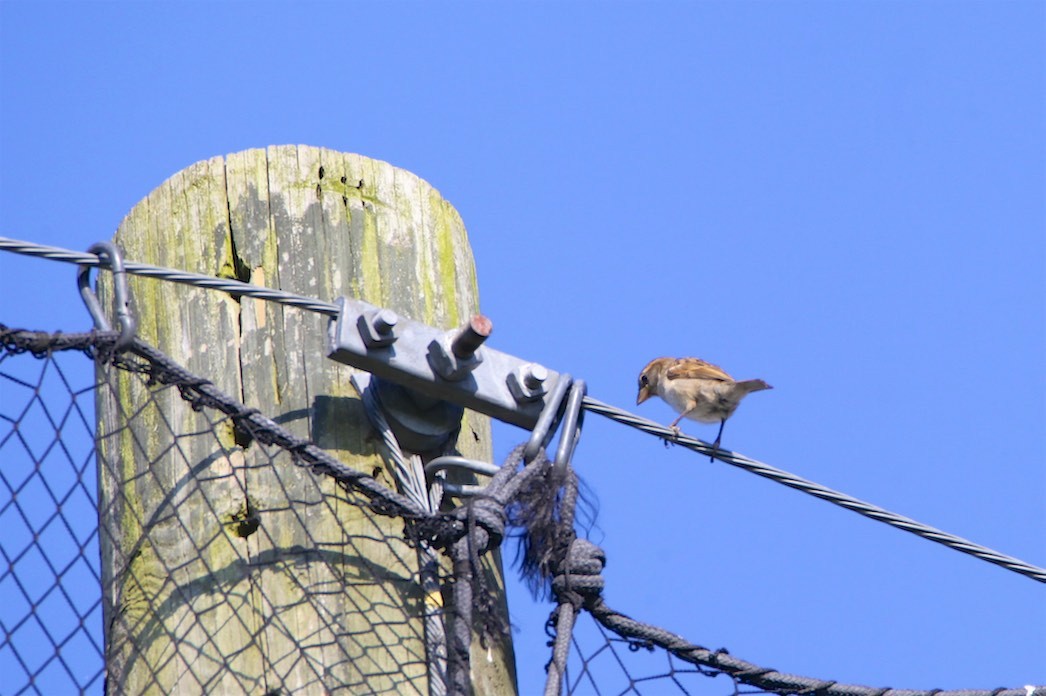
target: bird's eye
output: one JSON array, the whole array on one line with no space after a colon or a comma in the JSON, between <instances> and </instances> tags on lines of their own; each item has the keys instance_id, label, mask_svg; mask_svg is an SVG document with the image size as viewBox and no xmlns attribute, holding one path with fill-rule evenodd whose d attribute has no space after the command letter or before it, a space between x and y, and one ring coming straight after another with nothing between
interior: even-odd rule
<instances>
[{"instance_id":1,"label":"bird's eye","mask_svg":"<svg viewBox=\"0 0 1046 696\"><path fill-rule=\"evenodd\" d=\"M646 375L642 375L640 379L640 384L644 386L648 385L648 378Z\"/></svg>"}]
</instances>

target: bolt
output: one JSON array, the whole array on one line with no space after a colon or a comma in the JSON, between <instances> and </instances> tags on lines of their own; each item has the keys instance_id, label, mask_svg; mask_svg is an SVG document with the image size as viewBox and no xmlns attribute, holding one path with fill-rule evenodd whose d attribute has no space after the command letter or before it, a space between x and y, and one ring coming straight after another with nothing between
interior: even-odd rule
<instances>
[{"instance_id":1,"label":"bolt","mask_svg":"<svg viewBox=\"0 0 1046 696\"><path fill-rule=\"evenodd\" d=\"M475 314L463 327L447 332L430 344L429 361L433 370L445 380L457 381L462 379L483 362L483 356L478 350L492 331L492 322L485 316Z\"/></svg>"},{"instance_id":2,"label":"bolt","mask_svg":"<svg viewBox=\"0 0 1046 696\"><path fill-rule=\"evenodd\" d=\"M521 403L535 401L541 398L546 393L545 384L550 376L547 369L538 363L525 363L514 368L507 376L507 385L515 400Z\"/></svg>"},{"instance_id":3,"label":"bolt","mask_svg":"<svg viewBox=\"0 0 1046 696\"><path fill-rule=\"evenodd\" d=\"M356 322L362 339L368 348L374 349L386 347L392 344L397 338L394 330L398 320L396 313L388 309L372 309L362 314Z\"/></svg>"},{"instance_id":4,"label":"bolt","mask_svg":"<svg viewBox=\"0 0 1046 696\"><path fill-rule=\"evenodd\" d=\"M394 328L398 321L398 316L392 310L386 309L382 309L373 316L372 323L376 333L381 336L387 336L391 335Z\"/></svg>"},{"instance_id":5,"label":"bolt","mask_svg":"<svg viewBox=\"0 0 1046 696\"><path fill-rule=\"evenodd\" d=\"M451 349L454 355L460 359L466 359L472 356L489 336L493 327L490 319L482 315L477 314L471 318L467 324L462 328L452 340Z\"/></svg>"},{"instance_id":6,"label":"bolt","mask_svg":"<svg viewBox=\"0 0 1046 696\"><path fill-rule=\"evenodd\" d=\"M546 368L538 364L532 363L528 363L523 368L523 383L530 389L534 390L539 388L544 383L548 376L548 372Z\"/></svg>"}]
</instances>

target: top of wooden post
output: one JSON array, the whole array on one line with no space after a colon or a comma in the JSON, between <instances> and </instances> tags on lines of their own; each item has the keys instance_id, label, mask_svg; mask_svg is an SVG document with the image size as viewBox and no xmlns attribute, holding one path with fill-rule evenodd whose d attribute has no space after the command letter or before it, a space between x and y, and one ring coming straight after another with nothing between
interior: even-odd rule
<instances>
[{"instance_id":1,"label":"top of wooden post","mask_svg":"<svg viewBox=\"0 0 1046 696\"><path fill-rule=\"evenodd\" d=\"M139 692L144 685L204 684L217 691L278 684L289 692L343 689L372 693L426 692L421 608L432 599L419 596L417 553L402 540L403 520L382 517L348 504L335 485L254 444L239 442L233 428L216 426L175 397L159 402L128 375L127 386L99 400L102 513L108 672L112 689ZM329 301L346 294L437 327L455 328L479 310L473 258L460 216L438 191L414 174L366 157L307 146L276 146L207 159L175 174L135 206L121 224L115 238L129 260L244 281ZM191 371L387 486L395 488L349 379L352 369L327 358L327 316L274 303L136 276L129 281L141 336ZM511 692L514 686L511 646L474 661L474 686L480 691ZM466 457L491 460L489 420L466 411L457 450ZM257 514L258 528L245 538L235 532L245 509ZM132 414L123 403L147 405Z\"/></svg>"}]
</instances>

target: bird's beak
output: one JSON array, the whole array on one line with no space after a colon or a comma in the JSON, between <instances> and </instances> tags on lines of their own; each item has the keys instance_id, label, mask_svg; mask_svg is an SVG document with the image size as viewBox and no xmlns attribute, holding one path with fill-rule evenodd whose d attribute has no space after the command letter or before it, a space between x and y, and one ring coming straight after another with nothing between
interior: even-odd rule
<instances>
[{"instance_id":1,"label":"bird's beak","mask_svg":"<svg viewBox=\"0 0 1046 696\"><path fill-rule=\"evenodd\" d=\"M649 398L652 394L649 385L645 385L639 389L637 397L636 404L638 405L642 403Z\"/></svg>"}]
</instances>

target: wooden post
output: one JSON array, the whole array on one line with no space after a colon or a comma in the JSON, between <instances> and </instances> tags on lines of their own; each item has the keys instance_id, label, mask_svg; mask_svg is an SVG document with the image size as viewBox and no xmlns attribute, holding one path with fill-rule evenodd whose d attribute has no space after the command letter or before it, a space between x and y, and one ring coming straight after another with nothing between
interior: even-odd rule
<instances>
[{"instance_id":1,"label":"wooden post","mask_svg":"<svg viewBox=\"0 0 1046 696\"><path fill-rule=\"evenodd\" d=\"M251 443L214 412L194 410L174 389L146 390L138 379L116 372L113 391L99 390L100 502L108 693L428 693L422 612L417 553L403 541L403 520L374 515L330 481L295 466L290 454ZM438 327L456 327L479 308L473 261L461 218L436 190L414 175L377 160L312 147L279 146L209 159L179 172L141 201L121 224L115 239L129 260L248 281L330 301L348 294ZM326 358L327 317L272 303L151 279L131 278L130 287L141 336L189 370L394 489L349 378L352 370ZM487 650L474 645L472 667L476 693L513 694L516 684L510 643ZM466 412L457 449L466 456L489 461L492 455L488 419Z\"/></svg>"}]
</instances>

